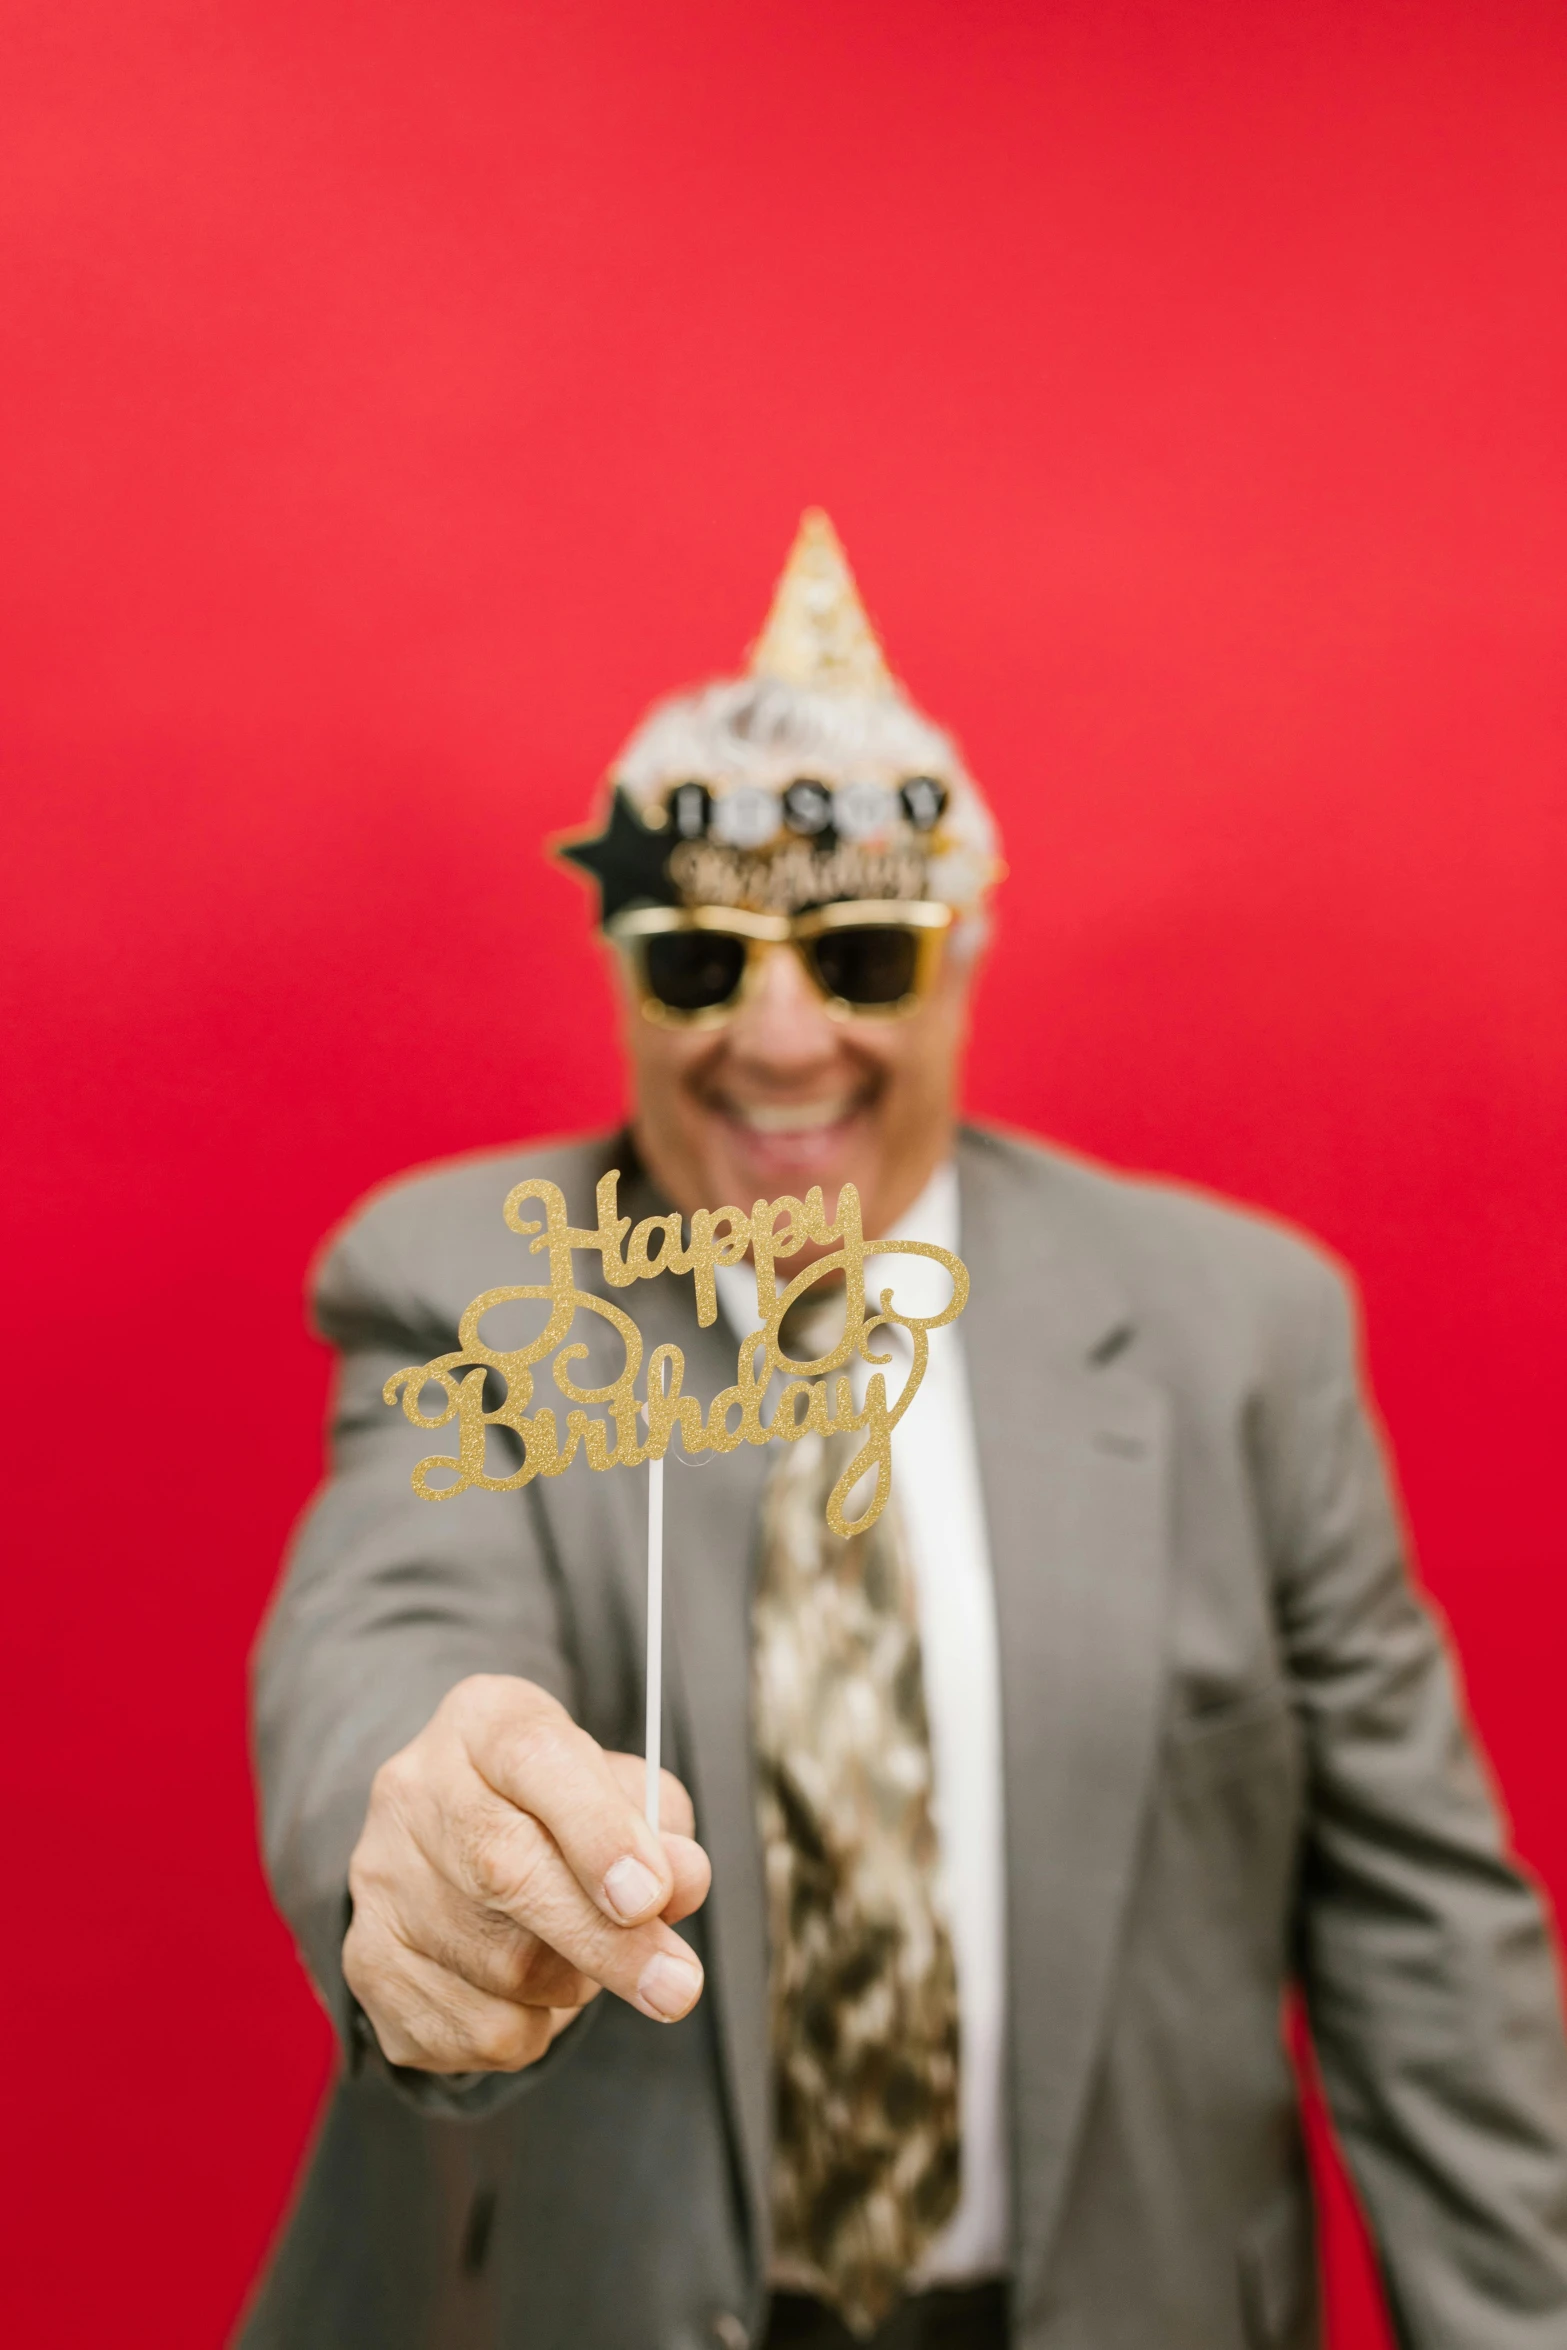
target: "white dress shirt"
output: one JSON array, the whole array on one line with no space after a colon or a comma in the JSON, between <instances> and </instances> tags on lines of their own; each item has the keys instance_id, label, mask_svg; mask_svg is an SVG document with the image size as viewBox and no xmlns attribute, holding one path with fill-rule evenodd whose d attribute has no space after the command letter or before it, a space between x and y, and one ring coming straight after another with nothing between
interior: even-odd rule
<instances>
[{"instance_id":1,"label":"white dress shirt","mask_svg":"<svg viewBox=\"0 0 1567 2350\"><path fill-rule=\"evenodd\" d=\"M921 2264L920 2283L949 2283L999 2275L1009 2266L1009 2191L1003 2070L1005 2022L1005 1893L999 1668L993 1585L960 1321L932 1333L925 1381L892 1438L895 1487L915 1581L934 1780L934 1811L959 1997L962 2182L959 2206ZM907 1313L939 1312L951 1292L947 1274L928 1258L889 1257L866 1269L869 1298L890 1285L895 1304ZM923 1240L960 1254L957 1171L943 1166L889 1237ZM754 1271L743 1265L717 1269L724 1315L741 1337L758 1327ZM911 1358L904 1332L875 1332L872 1348L896 1353L885 1375L893 1397ZM856 1376L861 1400L869 1369L860 1364Z\"/></svg>"}]
</instances>

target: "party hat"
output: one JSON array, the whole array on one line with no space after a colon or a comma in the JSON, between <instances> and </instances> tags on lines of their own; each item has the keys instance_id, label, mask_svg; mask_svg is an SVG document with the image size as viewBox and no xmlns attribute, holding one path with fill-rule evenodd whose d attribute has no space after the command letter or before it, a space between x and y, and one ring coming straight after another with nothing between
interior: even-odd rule
<instances>
[{"instance_id":1,"label":"party hat","mask_svg":"<svg viewBox=\"0 0 1567 2350\"><path fill-rule=\"evenodd\" d=\"M750 653L747 673L835 694L882 696L896 691L877 637L867 615L836 531L824 511L812 508L804 513L761 633Z\"/></svg>"}]
</instances>

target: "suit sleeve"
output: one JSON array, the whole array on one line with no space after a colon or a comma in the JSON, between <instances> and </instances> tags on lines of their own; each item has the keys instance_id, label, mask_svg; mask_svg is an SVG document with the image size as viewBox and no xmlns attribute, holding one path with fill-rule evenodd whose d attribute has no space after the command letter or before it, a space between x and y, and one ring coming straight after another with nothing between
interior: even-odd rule
<instances>
[{"instance_id":1,"label":"suit sleeve","mask_svg":"<svg viewBox=\"0 0 1567 2350\"><path fill-rule=\"evenodd\" d=\"M1319 1284L1311 1365L1289 1409L1281 1625L1309 1758L1309 1820L1301 1889L1299 1962L1316 2054L1338 2135L1370 2221L1402 2350L1567 2350L1567 2067L1555 1950L1542 1898L1508 1849L1506 1830L1465 1717L1451 1659L1436 1621L1413 1587L1385 1465L1360 1388L1353 1304L1335 1275Z\"/></svg>"},{"instance_id":2,"label":"suit sleeve","mask_svg":"<svg viewBox=\"0 0 1567 2350\"><path fill-rule=\"evenodd\" d=\"M312 1299L318 1326L338 1350L327 1476L297 1532L254 1662L254 1724L265 1857L276 1897L343 2042L350 2069L372 2056L341 1970L349 1859L362 1827L375 1770L419 1732L455 1683L476 1672L515 1673L539 1683L576 1710L559 1587L532 1493L466 1495L438 1504L419 1500L409 1478L417 1459L450 1446L450 1431L430 1436L382 1401L389 1374L456 1347L456 1332L424 1301L406 1269L417 1252L399 1246L395 1201L378 1203L351 1224L322 1262Z\"/></svg>"}]
</instances>

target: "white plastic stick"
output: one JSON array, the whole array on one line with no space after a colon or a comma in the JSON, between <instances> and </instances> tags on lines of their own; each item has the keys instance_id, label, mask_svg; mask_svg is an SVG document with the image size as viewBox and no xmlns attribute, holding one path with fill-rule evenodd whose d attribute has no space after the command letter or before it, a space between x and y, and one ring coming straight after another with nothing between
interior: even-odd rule
<instances>
[{"instance_id":1,"label":"white plastic stick","mask_svg":"<svg viewBox=\"0 0 1567 2350\"><path fill-rule=\"evenodd\" d=\"M664 1463L661 1457L649 1460L646 1664L646 1779L645 1806L647 1823L656 1835L659 1828L660 1798L662 1691L663 1540L663 1497Z\"/></svg>"}]
</instances>

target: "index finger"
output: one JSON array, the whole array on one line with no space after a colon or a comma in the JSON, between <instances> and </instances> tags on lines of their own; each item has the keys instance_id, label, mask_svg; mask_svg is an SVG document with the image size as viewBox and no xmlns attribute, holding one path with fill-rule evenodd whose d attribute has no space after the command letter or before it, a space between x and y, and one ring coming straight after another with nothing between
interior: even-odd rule
<instances>
[{"instance_id":1,"label":"index finger","mask_svg":"<svg viewBox=\"0 0 1567 2350\"><path fill-rule=\"evenodd\" d=\"M528 1684L496 1679L492 1691L474 1691L462 1728L472 1765L495 1793L544 1824L586 1895L617 1925L639 1924L657 1915L672 1897L675 1879L663 1843L619 1786L604 1751L547 1692Z\"/></svg>"}]
</instances>

